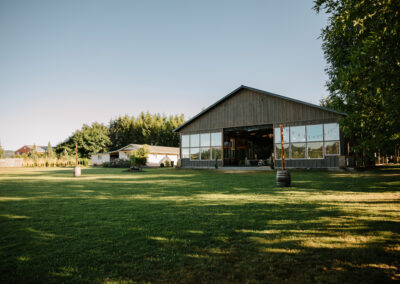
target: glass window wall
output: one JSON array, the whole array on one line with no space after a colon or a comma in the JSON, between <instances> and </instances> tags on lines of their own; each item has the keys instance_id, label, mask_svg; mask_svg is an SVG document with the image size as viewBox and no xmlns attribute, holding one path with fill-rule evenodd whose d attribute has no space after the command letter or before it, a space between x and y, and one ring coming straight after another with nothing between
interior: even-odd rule
<instances>
[{"instance_id":1,"label":"glass window wall","mask_svg":"<svg viewBox=\"0 0 400 284\"><path fill-rule=\"evenodd\" d=\"M186 159L190 158L189 149L190 148L182 148L182 157L180 158L185 159Z\"/></svg>"},{"instance_id":2,"label":"glass window wall","mask_svg":"<svg viewBox=\"0 0 400 284\"><path fill-rule=\"evenodd\" d=\"M199 145L200 143L199 134L194 134L190 135L190 147L198 147L201 145Z\"/></svg>"},{"instance_id":3,"label":"glass window wall","mask_svg":"<svg viewBox=\"0 0 400 284\"><path fill-rule=\"evenodd\" d=\"M328 123L326 124L295 126L286 127L283 129L285 146L285 159L319 159L324 158L325 155L340 155L340 146L339 125L336 123ZM275 159L281 159L280 132L280 128L274 128L275 146Z\"/></svg>"},{"instance_id":4,"label":"glass window wall","mask_svg":"<svg viewBox=\"0 0 400 284\"><path fill-rule=\"evenodd\" d=\"M202 147L201 150L201 160L210 160L211 156L211 151L209 147L205 148L206 147Z\"/></svg>"},{"instance_id":5,"label":"glass window wall","mask_svg":"<svg viewBox=\"0 0 400 284\"><path fill-rule=\"evenodd\" d=\"M210 133L203 133L201 134L200 135L200 146L203 147L209 147L210 145Z\"/></svg>"},{"instance_id":6,"label":"glass window wall","mask_svg":"<svg viewBox=\"0 0 400 284\"><path fill-rule=\"evenodd\" d=\"M323 141L323 125L321 124L317 125L308 125L306 126L307 130L307 140L308 142L313 141Z\"/></svg>"},{"instance_id":7,"label":"glass window wall","mask_svg":"<svg viewBox=\"0 0 400 284\"><path fill-rule=\"evenodd\" d=\"M281 143L281 136L280 127L276 128L275 129L274 131L275 143ZM289 142L289 127L283 127L283 131L284 143Z\"/></svg>"},{"instance_id":8,"label":"glass window wall","mask_svg":"<svg viewBox=\"0 0 400 284\"><path fill-rule=\"evenodd\" d=\"M294 127L290 127L290 141L294 143L297 142L304 142L306 141L306 137L305 126L296 126Z\"/></svg>"},{"instance_id":9,"label":"glass window wall","mask_svg":"<svg viewBox=\"0 0 400 284\"><path fill-rule=\"evenodd\" d=\"M200 148L196 147L194 148L190 148L190 159L193 160L199 160L200 158Z\"/></svg>"},{"instance_id":10,"label":"glass window wall","mask_svg":"<svg viewBox=\"0 0 400 284\"><path fill-rule=\"evenodd\" d=\"M182 139L181 146L183 148L190 147L190 136L188 135L182 135Z\"/></svg>"},{"instance_id":11,"label":"glass window wall","mask_svg":"<svg viewBox=\"0 0 400 284\"><path fill-rule=\"evenodd\" d=\"M222 157L222 133L218 132L212 133L206 133L186 135L182 135L181 142L181 149L182 159L201 160L220 160Z\"/></svg>"},{"instance_id":12,"label":"glass window wall","mask_svg":"<svg viewBox=\"0 0 400 284\"><path fill-rule=\"evenodd\" d=\"M222 146L222 133L218 132L216 133L211 133L211 146Z\"/></svg>"},{"instance_id":13,"label":"glass window wall","mask_svg":"<svg viewBox=\"0 0 400 284\"><path fill-rule=\"evenodd\" d=\"M291 146L292 159L305 159L306 157L306 143L292 143Z\"/></svg>"},{"instance_id":14,"label":"glass window wall","mask_svg":"<svg viewBox=\"0 0 400 284\"><path fill-rule=\"evenodd\" d=\"M325 142L325 154L328 155L339 155L339 141L329 141Z\"/></svg>"},{"instance_id":15,"label":"glass window wall","mask_svg":"<svg viewBox=\"0 0 400 284\"><path fill-rule=\"evenodd\" d=\"M340 140L339 135L339 125L336 123L332 123L330 124L325 124L324 127L324 140L327 141Z\"/></svg>"},{"instance_id":16,"label":"glass window wall","mask_svg":"<svg viewBox=\"0 0 400 284\"><path fill-rule=\"evenodd\" d=\"M323 157L323 142L310 142L308 143L307 144L307 154L309 159L322 159Z\"/></svg>"},{"instance_id":17,"label":"glass window wall","mask_svg":"<svg viewBox=\"0 0 400 284\"><path fill-rule=\"evenodd\" d=\"M275 149L276 159L281 159L281 152L282 154L281 148L281 144L275 144ZM290 144L286 143L285 142L284 147L285 160L288 159L290 159L289 154L289 145Z\"/></svg>"}]
</instances>

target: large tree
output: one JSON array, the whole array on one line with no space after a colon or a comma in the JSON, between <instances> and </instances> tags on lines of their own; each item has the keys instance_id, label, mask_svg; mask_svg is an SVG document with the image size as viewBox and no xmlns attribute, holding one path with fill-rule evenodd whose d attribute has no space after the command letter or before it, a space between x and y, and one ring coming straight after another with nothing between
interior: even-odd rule
<instances>
[{"instance_id":1,"label":"large tree","mask_svg":"<svg viewBox=\"0 0 400 284\"><path fill-rule=\"evenodd\" d=\"M316 0L314 8L317 12L324 11L329 15L328 25L322 30L323 50L328 64L327 71L329 78L327 84L330 94L324 101L325 105L348 114L341 122L343 133L351 142L353 150L357 153L371 157L374 152L392 153L400 139L400 13L400 1L382 0Z\"/></svg>"},{"instance_id":2,"label":"large tree","mask_svg":"<svg viewBox=\"0 0 400 284\"><path fill-rule=\"evenodd\" d=\"M117 149L132 143L166 146L171 146L175 147L179 146L179 133L173 133L172 130L184 123L184 116L182 115L167 116L158 114L143 113L142 111L136 118L133 116L131 117L127 115L118 117L110 121L110 137L112 144L112 148Z\"/></svg>"},{"instance_id":3,"label":"large tree","mask_svg":"<svg viewBox=\"0 0 400 284\"><path fill-rule=\"evenodd\" d=\"M109 136L109 129L105 125L95 122L91 125L84 124L80 130L76 130L66 141L62 143L57 146L56 151L59 155L67 151L71 155L75 153L75 143L79 144L78 145L78 153L80 157L89 158L91 154L95 153L108 151L109 147L111 144Z\"/></svg>"}]
</instances>

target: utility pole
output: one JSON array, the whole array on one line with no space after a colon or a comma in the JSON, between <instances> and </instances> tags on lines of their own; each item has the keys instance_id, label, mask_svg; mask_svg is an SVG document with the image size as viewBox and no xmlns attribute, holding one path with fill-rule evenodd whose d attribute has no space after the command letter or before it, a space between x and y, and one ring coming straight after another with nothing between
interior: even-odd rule
<instances>
[{"instance_id":1,"label":"utility pole","mask_svg":"<svg viewBox=\"0 0 400 284\"><path fill-rule=\"evenodd\" d=\"M284 141L283 130L283 126L284 125L280 124L281 141L281 150L282 166L282 170L286 170L285 166L285 162L284 145Z\"/></svg>"}]
</instances>

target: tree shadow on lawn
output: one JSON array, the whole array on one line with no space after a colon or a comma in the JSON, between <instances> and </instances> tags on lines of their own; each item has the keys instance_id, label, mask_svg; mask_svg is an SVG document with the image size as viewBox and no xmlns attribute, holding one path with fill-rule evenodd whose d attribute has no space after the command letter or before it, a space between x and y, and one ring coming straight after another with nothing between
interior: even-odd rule
<instances>
[{"instance_id":1,"label":"tree shadow on lawn","mask_svg":"<svg viewBox=\"0 0 400 284\"><path fill-rule=\"evenodd\" d=\"M293 186L308 190L330 191L349 192L361 192L365 193L395 191L400 191L400 172L395 169L382 168L368 171L356 172L341 172L319 171L301 171L303 170L292 171Z\"/></svg>"},{"instance_id":2,"label":"tree shadow on lawn","mask_svg":"<svg viewBox=\"0 0 400 284\"><path fill-rule=\"evenodd\" d=\"M176 207L172 204L142 204L147 208L146 212L126 209L119 212L108 210L106 216L101 216L89 208L87 214L81 210L74 216L60 208L58 214L46 220L32 214L29 220L41 219L39 223L31 222L27 228L23 221L14 222L11 234L17 232L17 236L5 243L17 243L14 247L2 248L2 259L8 261L1 263L3 282L29 282L36 279L42 282L86 282L110 280L123 280L160 282L262 282L266 281L279 282L365 282L388 281L396 277L398 253L394 235L379 235L393 228L393 224L381 221L373 224L363 223L358 224L361 229L342 230L339 226L334 228L317 219L339 217L343 214L337 210L324 211L310 204L306 206L296 204L279 208L279 215L273 204L254 206L243 205L227 206L203 206L196 209ZM319 211L313 219L311 214L297 214L299 208L305 211ZM53 219L62 220L60 225ZM393 242L393 252L389 248ZM370 233L371 238L364 238Z\"/></svg>"},{"instance_id":3,"label":"tree shadow on lawn","mask_svg":"<svg viewBox=\"0 0 400 284\"><path fill-rule=\"evenodd\" d=\"M36 180L7 181L6 190L0 190L1 196L10 196L16 189L21 200L0 200L0 283L21 282L84 282L88 283L109 281L188 282L241 282L306 283L312 282L327 283L380 283L399 280L400 236L398 219L386 215L380 204L361 199L354 203L333 199L324 200L307 198L312 192L320 190L304 183L301 188L281 189L273 187L275 175L246 175L225 175L222 185L220 174L205 175L195 171L172 177L169 184L161 187L156 183L166 177L151 178L139 178L142 183L132 184L132 180L114 181L113 185L100 178L95 180L47 181L44 185ZM352 205L378 206L375 211L362 211ZM331 178L325 183L338 182ZM312 180L312 175L303 180ZM379 185L380 179L373 182Z\"/></svg>"}]
</instances>

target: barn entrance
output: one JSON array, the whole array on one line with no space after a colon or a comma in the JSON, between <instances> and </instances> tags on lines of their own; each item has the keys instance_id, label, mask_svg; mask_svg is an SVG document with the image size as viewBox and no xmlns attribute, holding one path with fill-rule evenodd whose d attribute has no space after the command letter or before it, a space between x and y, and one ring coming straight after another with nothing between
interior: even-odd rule
<instances>
[{"instance_id":1,"label":"barn entrance","mask_svg":"<svg viewBox=\"0 0 400 284\"><path fill-rule=\"evenodd\" d=\"M224 161L224 166L230 166L253 167L270 165L271 161L271 157L273 154L273 126L272 125L265 125L242 127L228 128L224 129L223 157Z\"/></svg>"}]
</instances>

